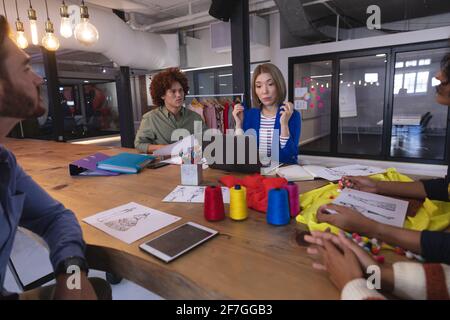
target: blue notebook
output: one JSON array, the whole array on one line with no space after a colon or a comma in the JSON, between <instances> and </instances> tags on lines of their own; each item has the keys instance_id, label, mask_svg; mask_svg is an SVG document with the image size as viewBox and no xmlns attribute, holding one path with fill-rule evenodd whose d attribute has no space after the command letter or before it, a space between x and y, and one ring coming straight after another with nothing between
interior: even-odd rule
<instances>
[{"instance_id":1,"label":"blue notebook","mask_svg":"<svg viewBox=\"0 0 450 320\"><path fill-rule=\"evenodd\" d=\"M142 168L143 168L150 163L156 158L148 155L135 154L129 153L122 153L104 160L97 163L97 168L100 169L105 170L122 173L126 173L131 174L140 172Z\"/></svg>"}]
</instances>

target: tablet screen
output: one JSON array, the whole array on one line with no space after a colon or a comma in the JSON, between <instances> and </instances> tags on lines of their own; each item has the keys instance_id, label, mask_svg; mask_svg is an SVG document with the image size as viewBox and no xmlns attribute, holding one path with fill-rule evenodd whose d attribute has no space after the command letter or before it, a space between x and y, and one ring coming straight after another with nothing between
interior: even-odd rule
<instances>
[{"instance_id":1,"label":"tablet screen","mask_svg":"<svg viewBox=\"0 0 450 320\"><path fill-rule=\"evenodd\" d=\"M185 224L180 227L161 236L153 240L146 243L146 245L151 247L161 252L170 257L173 257L177 255L205 239L215 234L213 233L196 227L190 224Z\"/></svg>"}]
</instances>

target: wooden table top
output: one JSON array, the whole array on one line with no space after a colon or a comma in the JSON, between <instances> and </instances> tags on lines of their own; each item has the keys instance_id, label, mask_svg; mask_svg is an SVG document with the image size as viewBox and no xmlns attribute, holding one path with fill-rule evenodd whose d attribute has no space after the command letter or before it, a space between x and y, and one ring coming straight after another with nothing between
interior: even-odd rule
<instances>
[{"instance_id":1,"label":"wooden table top","mask_svg":"<svg viewBox=\"0 0 450 320\"><path fill-rule=\"evenodd\" d=\"M339 293L324 274L316 271L311 267L312 261L308 256L305 249L296 242L296 233L305 227L293 221L287 226L277 227L266 224L265 214L250 210L248 220L236 223L228 218L223 221L211 223L203 218L203 204L162 203L162 199L180 184L180 166L171 165L155 170L147 169L136 175L124 175L113 177L70 177L68 167L70 162L97 152L113 155L125 150L120 148L110 148L87 145L78 145L48 141L7 139L3 144L15 154L19 162L29 175L55 198L74 211L81 225L85 240L88 245L87 254L91 268L107 271L130 280L167 299L339 299ZM83 218L133 201L180 217L180 221L129 245L81 221ZM167 264L140 250L139 245L189 220L220 231L219 235L192 251ZM204 172L204 183L216 183L225 172L209 169ZM325 180L298 183L302 193L326 184Z\"/></svg>"}]
</instances>

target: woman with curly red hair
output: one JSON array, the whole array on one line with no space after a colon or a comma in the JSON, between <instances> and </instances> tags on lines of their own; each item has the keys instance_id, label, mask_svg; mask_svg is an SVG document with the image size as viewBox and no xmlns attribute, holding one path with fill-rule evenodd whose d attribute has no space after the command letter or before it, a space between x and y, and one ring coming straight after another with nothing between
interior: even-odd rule
<instances>
[{"instance_id":1,"label":"woman with curly red hair","mask_svg":"<svg viewBox=\"0 0 450 320\"><path fill-rule=\"evenodd\" d=\"M135 148L142 152L151 153L163 146L172 143L171 137L174 130L179 129L185 129L194 134L194 123L200 121L204 132L207 128L201 117L196 113L184 107L185 95L189 89L187 77L179 68L168 68L153 77L150 89L153 103L159 107L147 113L143 116L140 127L137 133L135 141Z\"/></svg>"}]
</instances>

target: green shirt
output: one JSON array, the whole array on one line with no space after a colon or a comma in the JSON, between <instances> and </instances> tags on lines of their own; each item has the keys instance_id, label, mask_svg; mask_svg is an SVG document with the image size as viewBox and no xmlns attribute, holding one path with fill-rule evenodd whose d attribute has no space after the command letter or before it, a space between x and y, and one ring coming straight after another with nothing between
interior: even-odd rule
<instances>
[{"instance_id":1,"label":"green shirt","mask_svg":"<svg viewBox=\"0 0 450 320\"><path fill-rule=\"evenodd\" d=\"M203 132L208 129L206 125L198 114L186 108L182 107L179 114L180 116L178 121L173 114L169 112L167 108L163 106L144 114L138 131L135 140L135 148L142 152L147 152L149 145L164 145L172 143L176 141L171 141L172 132L177 129L184 129L189 130L190 134L194 134L194 122L199 120L202 124L202 130Z\"/></svg>"}]
</instances>

